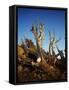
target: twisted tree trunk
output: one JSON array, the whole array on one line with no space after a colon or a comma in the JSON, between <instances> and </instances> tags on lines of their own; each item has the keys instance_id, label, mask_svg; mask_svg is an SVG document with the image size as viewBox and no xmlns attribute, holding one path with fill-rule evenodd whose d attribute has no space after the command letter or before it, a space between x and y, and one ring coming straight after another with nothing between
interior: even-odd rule
<instances>
[{"instance_id":1,"label":"twisted tree trunk","mask_svg":"<svg viewBox=\"0 0 69 90\"><path fill-rule=\"evenodd\" d=\"M46 73L47 71L48 75L53 76L51 77L55 80L58 80L59 79L61 74L60 70L55 67L51 66L52 65L47 64L43 57L42 58L42 63L41 61L40 66Z\"/></svg>"}]
</instances>

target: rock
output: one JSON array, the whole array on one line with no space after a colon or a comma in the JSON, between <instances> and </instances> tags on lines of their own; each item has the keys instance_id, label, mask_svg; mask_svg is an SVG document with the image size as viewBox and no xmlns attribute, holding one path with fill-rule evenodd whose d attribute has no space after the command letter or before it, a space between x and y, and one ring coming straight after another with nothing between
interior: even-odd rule
<instances>
[{"instance_id":1,"label":"rock","mask_svg":"<svg viewBox=\"0 0 69 90\"><path fill-rule=\"evenodd\" d=\"M22 47L18 46L17 48L18 52L18 57L20 61L25 59L26 57L26 55L24 49Z\"/></svg>"}]
</instances>

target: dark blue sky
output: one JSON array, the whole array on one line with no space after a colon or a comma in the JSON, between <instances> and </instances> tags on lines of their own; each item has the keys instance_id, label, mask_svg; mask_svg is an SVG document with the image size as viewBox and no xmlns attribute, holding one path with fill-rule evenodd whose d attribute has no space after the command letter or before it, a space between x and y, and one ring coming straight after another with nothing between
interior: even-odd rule
<instances>
[{"instance_id":1,"label":"dark blue sky","mask_svg":"<svg viewBox=\"0 0 69 90\"><path fill-rule=\"evenodd\" d=\"M39 9L32 9L22 8L18 8L18 43L20 43L22 38L23 40L25 36L25 38L27 38L32 39L35 44L35 39L33 33L30 31L31 29L32 24L36 24L36 25L40 23L42 23L46 26L44 26L45 40L43 44L43 48L47 51L48 50L49 40L49 35L48 31L52 31L51 32L55 31L56 38L61 38L61 40L58 44L59 48L63 50L64 48L65 50L65 38L64 40L65 36L65 12L60 10L49 10L45 9L47 10Z\"/></svg>"}]
</instances>

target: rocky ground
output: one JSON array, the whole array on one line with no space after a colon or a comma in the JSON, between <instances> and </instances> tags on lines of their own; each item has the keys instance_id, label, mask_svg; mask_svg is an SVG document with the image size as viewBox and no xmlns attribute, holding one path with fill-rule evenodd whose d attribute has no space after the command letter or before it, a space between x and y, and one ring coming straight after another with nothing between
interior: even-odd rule
<instances>
[{"instance_id":1,"label":"rocky ground","mask_svg":"<svg viewBox=\"0 0 69 90\"><path fill-rule=\"evenodd\" d=\"M17 63L18 61L17 66L17 81L20 82L36 81L47 80L47 81L50 80L59 80L57 81L62 80L66 80L67 75L66 70L66 65L65 58L62 59L64 60L57 60L55 64L54 63L54 58L55 60L54 56L49 56L45 51L41 51L43 52L43 56L42 61L38 62L37 63L36 58L34 54L37 53L37 50L35 46L31 46L33 47L28 49L23 45L21 46L16 47L18 48L18 58ZM29 58L29 53L32 53L33 57Z\"/></svg>"}]
</instances>

